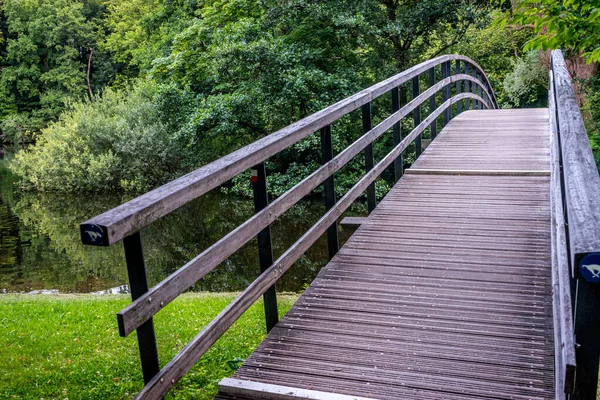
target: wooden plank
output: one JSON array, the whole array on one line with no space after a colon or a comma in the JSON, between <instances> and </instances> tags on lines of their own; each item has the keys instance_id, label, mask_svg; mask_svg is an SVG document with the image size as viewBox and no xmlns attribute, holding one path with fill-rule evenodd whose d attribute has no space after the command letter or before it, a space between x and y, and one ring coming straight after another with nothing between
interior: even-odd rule
<instances>
[{"instance_id":1,"label":"wooden plank","mask_svg":"<svg viewBox=\"0 0 600 400\"><path fill-rule=\"evenodd\" d=\"M551 171L540 171L518 170L458 170L446 169L442 170L434 169L410 168L404 171L407 174L451 175L486 175L495 176L493 175L502 176L549 176Z\"/></svg>"},{"instance_id":2,"label":"wooden plank","mask_svg":"<svg viewBox=\"0 0 600 400\"><path fill-rule=\"evenodd\" d=\"M233 378L290 387L390 400L401 398L463 400L467 398L510 399L554 399L554 360L551 264L551 225L550 176L501 175L405 175L371 215L367 224L362 224L281 321L235 374ZM219 392L217 400L233 400L235 395ZM534 113L520 112L515 117L525 121ZM541 158L548 170L550 153ZM252 400L258 397L247 394L236 399ZM542 117L541 122L547 128L548 120ZM480 125L496 124L493 119ZM453 128L452 120L446 128Z\"/></svg>"},{"instance_id":3,"label":"wooden plank","mask_svg":"<svg viewBox=\"0 0 600 400\"><path fill-rule=\"evenodd\" d=\"M331 175L339 170L377 138L387 131L397 122L442 87L450 84L456 79L461 79L461 76L455 76L439 83L413 100L369 131L331 160L321 166L315 171L292 188L272 202L259 212L180 268L117 314L120 336L127 336L143 323L154 315L179 295L189 288L273 222L285 212L322 183ZM411 141L403 140L397 154L401 153L417 135L410 134ZM440 107L441 113L443 107L449 107L456 99L451 99Z\"/></svg>"},{"instance_id":4,"label":"wooden plank","mask_svg":"<svg viewBox=\"0 0 600 400\"><path fill-rule=\"evenodd\" d=\"M80 226L82 240L84 244L95 245L110 245L139 230L180 207L228 181L242 172L264 161L290 146L351 112L435 66L450 60L462 60L469 63L482 72L481 68L472 60L466 57L457 55L445 55L417 65L405 71L307 117L209 164L87 221ZM494 102L488 106L497 106L494 95L486 93Z\"/></svg>"},{"instance_id":5,"label":"wooden plank","mask_svg":"<svg viewBox=\"0 0 600 400\"><path fill-rule=\"evenodd\" d=\"M347 217L343 218L340 224L343 226L352 227L356 227L360 226L366 222L368 218L366 217Z\"/></svg>"},{"instance_id":6,"label":"wooden plank","mask_svg":"<svg viewBox=\"0 0 600 400\"><path fill-rule=\"evenodd\" d=\"M300 399L321 400L374 400L369 398L343 395L319 391L295 388L280 385L276 385L230 378L225 378L219 382L218 386L219 392L230 395L239 396L252 396L253 399L272 400L296 400Z\"/></svg>"},{"instance_id":7,"label":"wooden plank","mask_svg":"<svg viewBox=\"0 0 600 400\"><path fill-rule=\"evenodd\" d=\"M577 275L579 262L584 256L591 253L600 252L600 186L600 179L584 124L569 74L561 50L553 50L552 55L553 85L557 116L557 124L561 149L568 228L568 234L571 262Z\"/></svg>"}]
</instances>

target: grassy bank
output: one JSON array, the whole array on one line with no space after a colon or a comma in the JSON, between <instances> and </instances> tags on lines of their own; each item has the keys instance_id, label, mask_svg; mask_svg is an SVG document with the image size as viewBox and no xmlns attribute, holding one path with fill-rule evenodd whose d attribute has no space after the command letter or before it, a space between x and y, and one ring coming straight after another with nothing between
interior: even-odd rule
<instances>
[{"instance_id":1,"label":"grassy bank","mask_svg":"<svg viewBox=\"0 0 600 400\"><path fill-rule=\"evenodd\" d=\"M115 314L131 301L127 296L62 295L0 295L0 389L0 399L109 399L130 398L143 386L135 333L123 339L118 334ZM231 375L240 361L248 356L265 335L263 307L261 301L252 307L216 344L178 384L169 399L209 399L215 394L217 382L223 377ZM186 294L169 305L155 317L155 321L161 366L167 362L234 298L235 294ZM285 313L297 298L292 295L280 296L280 313Z\"/></svg>"}]
</instances>

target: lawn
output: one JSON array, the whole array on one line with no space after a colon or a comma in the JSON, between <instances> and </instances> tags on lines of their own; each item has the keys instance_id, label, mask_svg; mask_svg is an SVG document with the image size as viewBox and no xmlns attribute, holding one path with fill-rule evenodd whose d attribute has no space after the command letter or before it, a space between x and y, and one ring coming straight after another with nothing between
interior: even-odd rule
<instances>
[{"instance_id":1,"label":"lawn","mask_svg":"<svg viewBox=\"0 0 600 400\"><path fill-rule=\"evenodd\" d=\"M131 301L128 296L86 295L0 295L0 399L110 399L131 398L143 385L135 332L126 338L119 337L115 314ZM210 399L216 392L217 381L230 375L266 335L262 302L256 302L177 385L168 398L175 399ZM170 359L234 298L236 294L184 294L154 317L161 366L165 365ZM297 295L279 295L280 313L285 313L296 299Z\"/></svg>"}]
</instances>

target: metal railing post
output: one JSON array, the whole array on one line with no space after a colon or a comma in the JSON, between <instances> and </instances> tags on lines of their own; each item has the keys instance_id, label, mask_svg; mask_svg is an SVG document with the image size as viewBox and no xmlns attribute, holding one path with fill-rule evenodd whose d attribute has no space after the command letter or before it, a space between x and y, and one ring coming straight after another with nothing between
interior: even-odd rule
<instances>
[{"instance_id":1,"label":"metal railing post","mask_svg":"<svg viewBox=\"0 0 600 400\"><path fill-rule=\"evenodd\" d=\"M369 132L372 128L372 122L371 103L369 102L361 107L362 113L362 119L363 133ZM369 214L375 209L376 205L376 193L375 182L372 182L367 189L367 194L368 210ZM373 143L371 143L364 149L365 161L365 169L368 173L374 166L374 158Z\"/></svg>"},{"instance_id":2,"label":"metal railing post","mask_svg":"<svg viewBox=\"0 0 600 400\"><path fill-rule=\"evenodd\" d=\"M322 160L322 164L329 162L333 157L333 150L331 129L331 125L328 125L320 130ZM329 259L332 259L339 250L339 242L337 220L329 227L327 231L328 251ZM333 174L323 182L324 188L326 212L328 211L335 205L336 201L334 176Z\"/></svg>"},{"instance_id":3,"label":"metal railing post","mask_svg":"<svg viewBox=\"0 0 600 400\"><path fill-rule=\"evenodd\" d=\"M252 168L252 184L254 196L254 200L255 212L257 213L264 209L269 204L268 197L266 174L266 168L264 163L261 163ZM270 225L260 231L257 236L258 244L260 269L261 273L270 267L273 263L272 243ZM276 288L274 284L263 294L266 328L268 333L278 322L278 310L276 292Z\"/></svg>"},{"instance_id":4,"label":"metal railing post","mask_svg":"<svg viewBox=\"0 0 600 400\"><path fill-rule=\"evenodd\" d=\"M431 88L435 83L435 66L428 70L429 85ZM437 118L431 123L430 128L431 138L433 141L437 135ZM430 113L436 109L436 92L430 97L429 102Z\"/></svg>"},{"instance_id":5,"label":"metal railing post","mask_svg":"<svg viewBox=\"0 0 600 400\"><path fill-rule=\"evenodd\" d=\"M461 82L460 80L456 82L456 93L457 95L461 93L462 89L462 80ZM455 70L456 74L461 74L461 64L460 60L456 60L456 66ZM458 101L456 104L457 115L458 115L463 112L462 111L462 101Z\"/></svg>"},{"instance_id":6,"label":"metal railing post","mask_svg":"<svg viewBox=\"0 0 600 400\"><path fill-rule=\"evenodd\" d=\"M403 173L403 157L401 153L394 161L394 175L393 179L395 184L402 177ZM392 114L401 109L400 108L400 95L398 87L391 89ZM399 121L393 125L393 143L395 147L402 141L401 121Z\"/></svg>"},{"instance_id":7,"label":"metal railing post","mask_svg":"<svg viewBox=\"0 0 600 400\"><path fill-rule=\"evenodd\" d=\"M600 283L589 282L583 279L577 279L574 325L575 335L575 341L579 347L576 350L576 357L577 367L574 400L595 400L597 395L599 369L600 351Z\"/></svg>"},{"instance_id":8,"label":"metal railing post","mask_svg":"<svg viewBox=\"0 0 600 400\"><path fill-rule=\"evenodd\" d=\"M471 75L470 68L469 64L465 62L464 65L464 73L467 75ZM465 110L470 110L471 108L471 99L467 98L465 100ZM471 82L469 81L465 81L465 92L471 92Z\"/></svg>"},{"instance_id":9,"label":"metal railing post","mask_svg":"<svg viewBox=\"0 0 600 400\"><path fill-rule=\"evenodd\" d=\"M449 62L445 62L441 64L442 72L442 80L450 76ZM446 85L442 90L442 104L450 98L449 93L449 85ZM448 113L449 115L448 109L443 112L442 125L444 127L448 124L449 120L449 118Z\"/></svg>"},{"instance_id":10,"label":"metal railing post","mask_svg":"<svg viewBox=\"0 0 600 400\"><path fill-rule=\"evenodd\" d=\"M138 232L124 238L123 242L128 275L129 279L132 301L136 300L148 291L148 286L146 270L140 233ZM160 371L160 367L154 327L152 317L139 326L136 330L141 361L143 377L146 384Z\"/></svg>"},{"instance_id":11,"label":"metal railing post","mask_svg":"<svg viewBox=\"0 0 600 400\"><path fill-rule=\"evenodd\" d=\"M420 75L415 76L417 77L412 78L412 93L413 99L419 96L420 92ZM413 111L413 115L414 127L417 127L421 122L421 105L418 105ZM419 157L422 152L422 136L420 133L415 140L415 155L416 155L415 159Z\"/></svg>"},{"instance_id":12,"label":"metal railing post","mask_svg":"<svg viewBox=\"0 0 600 400\"><path fill-rule=\"evenodd\" d=\"M480 84L478 84L476 88L477 94L480 96L482 96L482 89ZM480 111L483 107L481 101L477 100L477 109L480 109ZM476 72L475 76L480 83L482 78L480 73Z\"/></svg>"}]
</instances>

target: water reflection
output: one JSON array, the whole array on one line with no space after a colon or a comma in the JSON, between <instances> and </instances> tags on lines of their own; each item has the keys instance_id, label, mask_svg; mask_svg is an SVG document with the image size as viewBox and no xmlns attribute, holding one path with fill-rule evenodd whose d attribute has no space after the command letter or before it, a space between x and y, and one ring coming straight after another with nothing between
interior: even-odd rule
<instances>
[{"instance_id":1,"label":"water reflection","mask_svg":"<svg viewBox=\"0 0 600 400\"><path fill-rule=\"evenodd\" d=\"M50 193L21 193L14 185L15 179L0 161L0 291L19 292L54 289L63 292L89 293L119 286L128 283L122 246L118 244L108 248L83 247L79 239L79 223L128 199L117 196L95 195L78 196ZM197 200L146 228L142 233L150 284L154 285L254 214L252 200L233 198L216 191ZM196 285L193 290L236 291L245 288L259 273L256 241L254 239ZM279 255L308 229L322 214L324 210L320 202L305 202L293 208L272 226L275 257ZM326 261L326 243L323 237L284 277L278 284L279 290L298 291L313 280L320 268Z\"/></svg>"}]
</instances>

